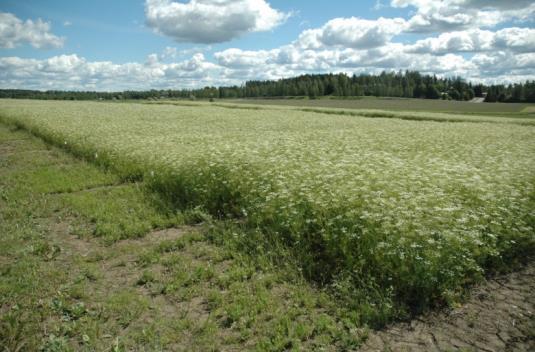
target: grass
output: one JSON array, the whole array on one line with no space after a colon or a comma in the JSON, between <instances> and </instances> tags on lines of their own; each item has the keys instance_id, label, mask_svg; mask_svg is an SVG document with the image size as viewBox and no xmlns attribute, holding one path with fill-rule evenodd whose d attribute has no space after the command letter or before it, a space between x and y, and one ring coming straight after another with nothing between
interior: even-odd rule
<instances>
[{"instance_id":1,"label":"grass","mask_svg":"<svg viewBox=\"0 0 535 352\"><path fill-rule=\"evenodd\" d=\"M183 214L163 209L157 205L157 201L138 188L142 187L137 184L128 184L123 186L90 190L85 192L71 193L60 195L61 200L78 215L87 219L94 225L90 234L103 238L107 241L112 242L123 239L141 237L151 230L157 228L166 228L183 224L185 220ZM152 204L152 207L147 207L146 203Z\"/></svg>"},{"instance_id":2,"label":"grass","mask_svg":"<svg viewBox=\"0 0 535 352\"><path fill-rule=\"evenodd\" d=\"M354 328L367 324L378 326L437 305L454 304L460 300L466 287L492 271L506 269L534 254L534 131L531 120L427 113L355 112L272 108L236 109L205 104L190 106L63 102L3 101L0 112L4 121L23 127L78 156L114 171L120 181L142 181L144 190L168 211L176 211L209 223L219 219L207 235L212 243L233 253L248 253L243 258L254 266L284 268L283 272L296 272L308 281L325 289L341 308L340 317ZM139 260L163 265L176 274L171 281L161 283L163 292L188 300L198 291L187 288L205 282L218 286L217 269L201 268L172 255L162 262L162 253L147 252ZM128 230L126 235L112 235L114 239L138 237L140 233ZM155 226L167 227L165 218L156 221ZM183 265L193 266L193 272L181 272ZM252 278L255 271L245 270L245 277ZM103 218L97 211L88 209L88 213ZM204 328L211 332L215 323L211 322ZM78 203L79 208L91 203L84 200ZM146 221L139 221L139 227L148 226Z\"/></svg>"},{"instance_id":3,"label":"grass","mask_svg":"<svg viewBox=\"0 0 535 352\"><path fill-rule=\"evenodd\" d=\"M210 217L198 211L175 213L176 219L137 183L121 183L117 176L69 155L18 129L0 124L0 344L5 351L37 351L218 350L268 350L272 351L329 348L347 349L360 343L367 332L344 321L345 314L326 294L308 285L294 269L278 270L265 261L235 251L230 241L224 244L212 225L182 226L183 222L209 221ZM61 179L68 187L60 187L50 173L38 171L45 167L69 170ZM171 226L170 220L175 229L150 230Z\"/></svg>"}]
</instances>

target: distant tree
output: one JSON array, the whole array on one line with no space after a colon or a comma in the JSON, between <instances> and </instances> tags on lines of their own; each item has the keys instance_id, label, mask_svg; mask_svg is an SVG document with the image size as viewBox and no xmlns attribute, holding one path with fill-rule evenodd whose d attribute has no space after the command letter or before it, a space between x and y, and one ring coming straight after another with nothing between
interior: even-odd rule
<instances>
[{"instance_id":1,"label":"distant tree","mask_svg":"<svg viewBox=\"0 0 535 352\"><path fill-rule=\"evenodd\" d=\"M413 97L416 98L424 98L425 96L425 90L422 86L422 85L418 83L414 88L413 91Z\"/></svg>"},{"instance_id":2,"label":"distant tree","mask_svg":"<svg viewBox=\"0 0 535 352\"><path fill-rule=\"evenodd\" d=\"M316 99L318 97L319 93L318 85L314 82L310 87L309 94L309 98L312 99Z\"/></svg>"},{"instance_id":3,"label":"distant tree","mask_svg":"<svg viewBox=\"0 0 535 352\"><path fill-rule=\"evenodd\" d=\"M483 97L483 85L481 84L479 84L474 86L474 96L477 97Z\"/></svg>"},{"instance_id":4,"label":"distant tree","mask_svg":"<svg viewBox=\"0 0 535 352\"><path fill-rule=\"evenodd\" d=\"M331 95L335 93L336 89L334 83L332 81L328 81L326 85L325 86L324 91L324 95Z\"/></svg>"},{"instance_id":5,"label":"distant tree","mask_svg":"<svg viewBox=\"0 0 535 352\"><path fill-rule=\"evenodd\" d=\"M452 88L448 91L448 95L454 100L460 100L461 98L461 96L458 90L454 88Z\"/></svg>"},{"instance_id":6,"label":"distant tree","mask_svg":"<svg viewBox=\"0 0 535 352\"><path fill-rule=\"evenodd\" d=\"M487 94L484 101L492 103L497 102L497 97L493 88L491 88L487 93Z\"/></svg>"},{"instance_id":7,"label":"distant tree","mask_svg":"<svg viewBox=\"0 0 535 352\"><path fill-rule=\"evenodd\" d=\"M439 99L440 97L440 93L434 84L431 84L427 86L425 96L428 99Z\"/></svg>"},{"instance_id":8,"label":"distant tree","mask_svg":"<svg viewBox=\"0 0 535 352\"><path fill-rule=\"evenodd\" d=\"M525 100L525 95L524 86L521 84L515 84L513 88L512 89L512 94L511 101L514 102L521 102Z\"/></svg>"},{"instance_id":9,"label":"distant tree","mask_svg":"<svg viewBox=\"0 0 535 352\"><path fill-rule=\"evenodd\" d=\"M472 88L470 88L463 91L463 100L470 100L474 98L475 94Z\"/></svg>"}]
</instances>

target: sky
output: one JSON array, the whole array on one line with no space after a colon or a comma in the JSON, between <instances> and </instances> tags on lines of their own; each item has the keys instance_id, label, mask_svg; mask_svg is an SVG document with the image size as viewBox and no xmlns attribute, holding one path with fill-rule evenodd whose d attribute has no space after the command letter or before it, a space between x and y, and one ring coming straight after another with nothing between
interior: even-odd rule
<instances>
[{"instance_id":1,"label":"sky","mask_svg":"<svg viewBox=\"0 0 535 352\"><path fill-rule=\"evenodd\" d=\"M292 0L100 0L84 1L50 0L0 0L0 88L114 91L121 90L172 89L241 84L248 80L278 79L309 73L345 72L349 74L378 73L385 71L414 70L440 76L460 76L474 82L495 83L509 83L535 79L535 1L527 0L344 0Z\"/></svg>"}]
</instances>

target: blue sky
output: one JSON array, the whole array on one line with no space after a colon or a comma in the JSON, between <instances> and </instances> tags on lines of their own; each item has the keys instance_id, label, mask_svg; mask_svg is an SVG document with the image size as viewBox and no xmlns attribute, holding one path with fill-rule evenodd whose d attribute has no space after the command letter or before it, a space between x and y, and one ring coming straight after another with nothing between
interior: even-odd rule
<instances>
[{"instance_id":1,"label":"blue sky","mask_svg":"<svg viewBox=\"0 0 535 352\"><path fill-rule=\"evenodd\" d=\"M155 34L152 30L145 25L145 5L143 1L122 0L106 1L102 0L84 1L49 0L45 2L37 0L4 0L0 6L0 11L13 13L20 19L40 18L53 24L53 31L56 35L66 37L65 45L59 49L44 51L35 50L27 44L12 50L0 49L0 56L12 55L27 57L43 58L64 53L76 53L90 60L109 60L120 63L144 60L147 55L163 50L167 45L183 49L198 47L195 43L177 43L171 38ZM407 9L384 8L375 11L376 1L306 1L302 0L290 1L277 0L268 2L274 7L292 15L286 22L270 31L254 33L236 39L229 42L213 45L211 52L236 47L249 50L270 49L287 44L296 38L302 30L321 26L332 18L356 16L371 19L381 16L396 17L408 13Z\"/></svg>"},{"instance_id":2,"label":"blue sky","mask_svg":"<svg viewBox=\"0 0 535 352\"><path fill-rule=\"evenodd\" d=\"M273 79L305 73L324 72L373 73L385 70L415 69L440 75L461 75L476 81L516 81L535 77L535 32L533 25L535 2L524 0L506 2L495 0L400 0L368 1L196 0L176 1L170 0L62 1L58 0L38 1L3 0L0 4L0 50L0 87L47 89L125 89L174 88L209 85L238 84L248 79ZM138 80L128 76L139 75Z\"/></svg>"}]
</instances>

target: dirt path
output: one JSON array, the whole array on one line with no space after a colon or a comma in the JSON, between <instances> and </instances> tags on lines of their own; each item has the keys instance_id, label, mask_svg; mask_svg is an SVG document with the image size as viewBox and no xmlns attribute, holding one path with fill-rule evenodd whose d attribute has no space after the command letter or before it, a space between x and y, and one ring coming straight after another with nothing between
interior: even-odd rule
<instances>
[{"instance_id":1,"label":"dirt path","mask_svg":"<svg viewBox=\"0 0 535 352\"><path fill-rule=\"evenodd\" d=\"M424 316L409 323L401 323L394 325L383 331L371 334L361 351L496 351L535 351L535 264L532 263L522 270L487 282L474 290L468 302L461 307L448 312L435 313Z\"/></svg>"},{"instance_id":2,"label":"dirt path","mask_svg":"<svg viewBox=\"0 0 535 352\"><path fill-rule=\"evenodd\" d=\"M474 98L468 102L472 103L484 103L485 98L483 97L476 97Z\"/></svg>"}]
</instances>

